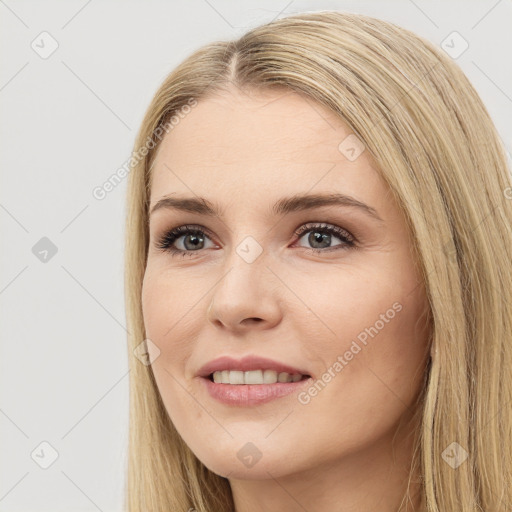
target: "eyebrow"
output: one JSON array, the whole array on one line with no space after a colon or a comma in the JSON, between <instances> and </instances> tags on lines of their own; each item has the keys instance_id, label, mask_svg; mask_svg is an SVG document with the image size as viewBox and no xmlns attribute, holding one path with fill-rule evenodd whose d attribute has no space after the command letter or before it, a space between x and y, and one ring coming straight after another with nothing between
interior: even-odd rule
<instances>
[{"instance_id":1,"label":"eyebrow","mask_svg":"<svg viewBox=\"0 0 512 512\"><path fill-rule=\"evenodd\" d=\"M380 222L384 222L376 210L372 207L350 196L338 193L331 194L296 195L289 197L279 199L271 208L271 212L276 216L294 212L303 211L326 206L335 206L354 207L359 209ZM173 209L207 216L222 217L221 209L218 206L204 198L192 197L175 197L171 194L163 197L153 206L150 212L150 216L156 211L162 209Z\"/></svg>"}]
</instances>

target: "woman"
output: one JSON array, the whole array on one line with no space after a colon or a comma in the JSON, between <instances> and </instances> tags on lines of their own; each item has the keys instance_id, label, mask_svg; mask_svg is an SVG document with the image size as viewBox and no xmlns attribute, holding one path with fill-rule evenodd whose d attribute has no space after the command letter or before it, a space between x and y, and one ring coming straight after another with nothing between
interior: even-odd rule
<instances>
[{"instance_id":1,"label":"woman","mask_svg":"<svg viewBox=\"0 0 512 512\"><path fill-rule=\"evenodd\" d=\"M327 11L294 15L253 29L238 40L208 44L189 57L167 77L150 104L135 144L127 201L126 287L131 377L130 432L127 504L128 510L267 511L275 510L484 511L504 511L512 508L512 287L511 182L502 145L484 105L460 69L437 48L405 29L367 16Z\"/></svg>"}]
</instances>

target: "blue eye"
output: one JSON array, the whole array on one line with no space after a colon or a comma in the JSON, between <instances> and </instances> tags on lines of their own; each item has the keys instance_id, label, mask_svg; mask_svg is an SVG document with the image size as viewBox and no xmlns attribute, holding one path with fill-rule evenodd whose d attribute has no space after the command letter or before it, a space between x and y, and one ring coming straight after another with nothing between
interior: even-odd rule
<instances>
[{"instance_id":1,"label":"blue eye","mask_svg":"<svg viewBox=\"0 0 512 512\"><path fill-rule=\"evenodd\" d=\"M355 238L347 231L334 225L308 223L300 227L294 234L300 238L305 234L309 233L307 240L313 247L298 246L315 253L322 253L334 250L341 250L355 247ZM169 252L173 255L190 256L204 248L205 241L211 239L208 235L209 232L200 226L188 225L184 225L173 229L167 232L157 241L156 246L158 249ZM323 247L318 247L318 245L331 244L333 236L342 242L333 246ZM182 239L183 249L177 248L174 243Z\"/></svg>"}]
</instances>

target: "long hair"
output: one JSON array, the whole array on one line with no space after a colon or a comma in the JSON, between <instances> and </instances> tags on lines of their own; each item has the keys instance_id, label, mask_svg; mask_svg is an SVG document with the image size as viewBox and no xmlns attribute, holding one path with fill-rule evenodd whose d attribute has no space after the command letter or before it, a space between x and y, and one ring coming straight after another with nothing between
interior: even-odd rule
<instances>
[{"instance_id":1,"label":"long hair","mask_svg":"<svg viewBox=\"0 0 512 512\"><path fill-rule=\"evenodd\" d=\"M414 463L421 469L421 488L426 510L433 512L494 512L512 509L512 198L511 177L503 144L481 99L459 67L436 46L397 25L367 16L330 11L293 14L253 29L234 41L217 41L197 49L168 75L149 105L136 140L130 168L126 208L125 291L130 369L130 412L126 502L128 512L166 511L231 512L234 506L229 481L206 468L183 442L165 410L149 364L142 364L133 353L146 338L141 307L141 292L148 251L148 214L151 167L164 134L177 125L194 104L210 94L236 86L242 89L288 88L333 110L365 145L404 214L420 266L429 306L431 356L424 382Z\"/></svg>"}]
</instances>

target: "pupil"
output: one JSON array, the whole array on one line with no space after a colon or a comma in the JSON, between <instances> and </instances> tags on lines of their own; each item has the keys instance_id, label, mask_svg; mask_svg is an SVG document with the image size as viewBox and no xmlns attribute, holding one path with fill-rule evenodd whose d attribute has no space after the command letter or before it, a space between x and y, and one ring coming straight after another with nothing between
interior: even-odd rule
<instances>
[{"instance_id":1,"label":"pupil","mask_svg":"<svg viewBox=\"0 0 512 512\"><path fill-rule=\"evenodd\" d=\"M204 241L203 238L197 235L190 235L187 237L185 237L184 244L187 249L196 249L198 244L199 244ZM193 245L189 246L188 241L191 240Z\"/></svg>"}]
</instances>

